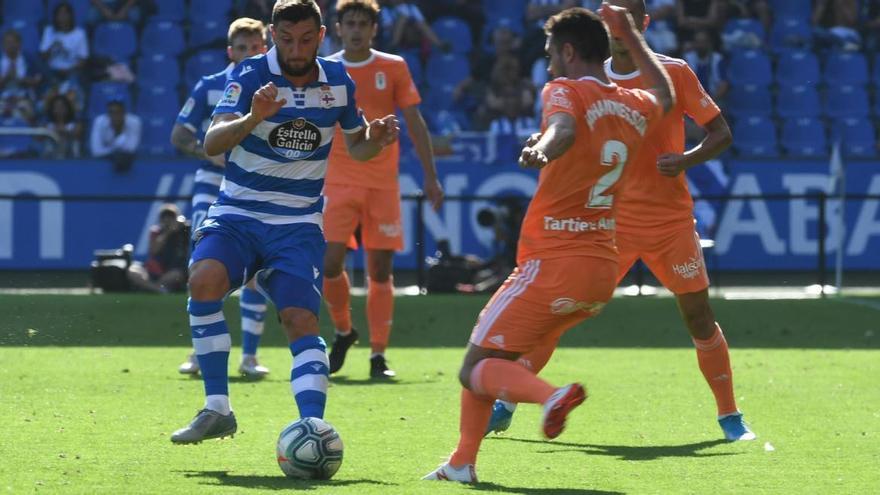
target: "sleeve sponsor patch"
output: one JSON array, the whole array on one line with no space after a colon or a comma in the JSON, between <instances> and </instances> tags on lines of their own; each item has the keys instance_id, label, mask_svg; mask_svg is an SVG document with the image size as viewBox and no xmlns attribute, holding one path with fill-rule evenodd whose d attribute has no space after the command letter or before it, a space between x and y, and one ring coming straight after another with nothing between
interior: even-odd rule
<instances>
[{"instance_id":1,"label":"sleeve sponsor patch","mask_svg":"<svg viewBox=\"0 0 880 495\"><path fill-rule=\"evenodd\" d=\"M548 100L548 108L553 106L569 110L573 110L574 106L570 98L568 89L562 87L558 87L553 89Z\"/></svg>"},{"instance_id":2,"label":"sleeve sponsor patch","mask_svg":"<svg viewBox=\"0 0 880 495\"><path fill-rule=\"evenodd\" d=\"M238 104L242 91L242 86L237 82L229 82L226 87L223 97L218 104L218 106L235 106Z\"/></svg>"},{"instance_id":3,"label":"sleeve sponsor patch","mask_svg":"<svg viewBox=\"0 0 880 495\"><path fill-rule=\"evenodd\" d=\"M179 114L180 118L186 118L190 116L195 105L195 100L190 96L186 101Z\"/></svg>"}]
</instances>

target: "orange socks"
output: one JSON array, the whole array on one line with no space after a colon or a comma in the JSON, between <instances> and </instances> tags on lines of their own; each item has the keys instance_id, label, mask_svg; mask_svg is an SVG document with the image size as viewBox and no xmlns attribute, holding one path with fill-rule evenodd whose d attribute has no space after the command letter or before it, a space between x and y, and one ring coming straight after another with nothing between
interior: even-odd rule
<instances>
[{"instance_id":1,"label":"orange socks","mask_svg":"<svg viewBox=\"0 0 880 495\"><path fill-rule=\"evenodd\" d=\"M387 281L383 283L377 282L371 279L368 280L367 309L367 317L370 335L370 341L373 352L383 352L388 344L392 324L394 300L393 299L393 277L389 277Z\"/></svg>"},{"instance_id":2,"label":"orange socks","mask_svg":"<svg viewBox=\"0 0 880 495\"><path fill-rule=\"evenodd\" d=\"M472 390L479 394L506 401L521 403L530 403L543 404L554 392L556 388L539 378L520 363L496 358L481 360L474 368L470 382Z\"/></svg>"},{"instance_id":3,"label":"orange socks","mask_svg":"<svg viewBox=\"0 0 880 495\"><path fill-rule=\"evenodd\" d=\"M737 412L737 408L733 390L732 372L730 364L728 345L721 329L716 322L716 332L712 337L706 340L693 339L696 349L699 367L711 389L716 401L719 416L725 415Z\"/></svg>"},{"instance_id":4,"label":"orange socks","mask_svg":"<svg viewBox=\"0 0 880 495\"><path fill-rule=\"evenodd\" d=\"M455 467L459 467L466 464L475 464L479 448L491 416L494 399L489 397L480 396L463 387L461 395L460 430L460 439L457 447L450 457L449 464Z\"/></svg>"},{"instance_id":5,"label":"orange socks","mask_svg":"<svg viewBox=\"0 0 880 495\"><path fill-rule=\"evenodd\" d=\"M347 273L343 271L338 277L334 278L325 277L323 287L324 296L328 309L330 315L336 330L344 331L348 331L352 328L350 306L350 285Z\"/></svg>"}]
</instances>

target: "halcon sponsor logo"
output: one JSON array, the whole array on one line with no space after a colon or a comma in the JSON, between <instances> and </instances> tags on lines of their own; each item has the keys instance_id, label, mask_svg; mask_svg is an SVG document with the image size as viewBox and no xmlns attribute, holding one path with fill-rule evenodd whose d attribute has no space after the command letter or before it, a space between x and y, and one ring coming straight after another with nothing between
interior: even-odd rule
<instances>
[{"instance_id":1,"label":"halcon sponsor logo","mask_svg":"<svg viewBox=\"0 0 880 495\"><path fill-rule=\"evenodd\" d=\"M583 220L579 217L564 219L558 219L548 216L544 216L544 230L551 231L562 231L576 233L594 231L607 231L614 230L615 226L615 219L603 218L598 221L589 221Z\"/></svg>"},{"instance_id":2,"label":"halcon sponsor logo","mask_svg":"<svg viewBox=\"0 0 880 495\"><path fill-rule=\"evenodd\" d=\"M606 116L617 116L622 118L636 129L641 136L644 136L647 126L647 120L643 115L624 104L613 100L602 99L596 102L588 109L586 117L590 129L593 130L596 122L599 118Z\"/></svg>"},{"instance_id":3,"label":"halcon sponsor logo","mask_svg":"<svg viewBox=\"0 0 880 495\"><path fill-rule=\"evenodd\" d=\"M694 278L700 274L704 265L702 258L691 257L688 261L680 264L673 264L672 266L673 272L685 279L689 279Z\"/></svg>"},{"instance_id":4,"label":"halcon sponsor logo","mask_svg":"<svg viewBox=\"0 0 880 495\"><path fill-rule=\"evenodd\" d=\"M563 297L553 301L550 306L550 310L552 314L561 315L566 315L581 311L594 315L599 313L604 307L606 303L598 302L586 302L580 301L570 298Z\"/></svg>"}]
</instances>

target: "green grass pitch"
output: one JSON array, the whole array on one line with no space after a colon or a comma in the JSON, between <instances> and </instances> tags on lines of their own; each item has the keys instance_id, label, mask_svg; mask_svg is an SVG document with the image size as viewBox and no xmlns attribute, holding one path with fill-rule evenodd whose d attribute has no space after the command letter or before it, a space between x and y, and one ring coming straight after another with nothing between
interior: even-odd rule
<instances>
[{"instance_id":1,"label":"green grass pitch","mask_svg":"<svg viewBox=\"0 0 880 495\"><path fill-rule=\"evenodd\" d=\"M201 381L178 375L175 368L187 352L189 340L184 297L132 295L76 296L0 296L0 493L268 493L291 490L320 494L518 493L522 494L713 493L878 493L880 484L880 299L839 299L792 301L712 301L731 346L738 402L759 438L756 442L721 442L711 395L697 367L693 349L670 299L626 298L615 300L601 316L571 331L542 376L557 384L583 380L592 397L571 416L568 430L555 442L540 440L537 406L522 406L509 432L485 440L477 469L482 483L471 486L418 481L451 451L457 439L459 387L455 378L466 338L485 297L437 296L398 298L389 361L400 377L395 384L368 381L368 348L361 342L340 374L332 379L326 416L345 441L345 460L339 473L330 482L296 482L283 477L273 457L277 434L297 415L288 380L291 355L271 313L259 355L273 373L261 383L232 379L231 398L240 426L234 439L212 440L193 446L172 446L169 433L188 422L203 402ZM234 371L240 354L237 299L225 307L234 343L229 371ZM354 298L355 324L364 331L363 299ZM325 337L331 336L326 316L322 320Z\"/></svg>"}]
</instances>

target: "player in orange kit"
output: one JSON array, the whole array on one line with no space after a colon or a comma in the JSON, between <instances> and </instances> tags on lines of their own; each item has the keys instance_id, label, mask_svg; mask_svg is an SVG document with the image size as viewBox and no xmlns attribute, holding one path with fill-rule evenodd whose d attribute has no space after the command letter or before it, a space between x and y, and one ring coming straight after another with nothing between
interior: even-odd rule
<instances>
[{"instance_id":1,"label":"player in orange kit","mask_svg":"<svg viewBox=\"0 0 880 495\"><path fill-rule=\"evenodd\" d=\"M398 176L399 148L396 142L367 163L357 162L350 157L345 148L337 143L332 146L324 191L326 206L323 225L327 242L324 272L324 295L336 332L329 359L329 373L334 373L342 367L347 351L358 339L358 332L352 328L350 309L350 285L344 266L348 240L360 224L363 244L367 252L368 287L367 310L371 349L370 376L374 378L391 378L395 373L387 367L384 354L388 344L393 312L393 291L392 262L394 251L403 247ZM406 63L401 57L374 50L370 46L377 32L379 7L375 0L339 0L336 7L338 20L336 28L345 49L329 57L344 63L349 74L355 82L358 100L367 118L392 114L399 107L407 124L424 172L424 193L435 211L440 208L443 198L442 188L437 178L430 137L418 106L421 100ZM341 135L334 141L342 142Z\"/></svg>"},{"instance_id":2,"label":"player in orange kit","mask_svg":"<svg viewBox=\"0 0 880 495\"><path fill-rule=\"evenodd\" d=\"M553 343L569 328L598 313L612 296L618 276L617 252L614 246L615 221L612 206L625 168L640 146L646 134L674 104L675 98L667 75L632 23L626 10L605 5L602 10L612 34L622 39L645 74L650 90L628 90L609 82L602 65L608 55L609 37L599 17L584 8L570 8L550 18L546 25L549 70L554 79L543 88L543 119L541 140L522 150L520 161L522 166L542 168L538 185L523 222L518 249L518 266L481 312L472 333L459 377L461 384L460 440L450 459L423 479L477 482L474 463L496 399L543 404L542 431L547 438L555 438L563 431L568 413L586 399L585 389L578 382L556 389L515 360L540 346Z\"/></svg>"},{"instance_id":3,"label":"player in orange kit","mask_svg":"<svg viewBox=\"0 0 880 495\"><path fill-rule=\"evenodd\" d=\"M680 312L695 345L699 366L715 398L718 421L727 440L753 440L756 436L746 425L735 401L728 346L710 305L708 294L709 280L693 217L693 203L683 171L714 158L730 145L732 138L730 130L718 107L704 89L695 74L684 61L658 54L657 56L669 73L678 97L676 105L649 137L630 167L628 180L616 198L617 238L621 279L638 259L642 260L665 287L675 294ZM611 40L611 58L605 62L605 70L610 80L626 88L646 88L646 81L637 69L630 50L618 40ZM611 4L626 7L633 15L635 24L644 32L649 23L644 0L611 0ZM706 136L699 145L685 152L684 117L685 113L706 130ZM495 407L488 431L502 431L508 428L515 404L498 402ZM554 342L523 358L533 371L541 371L555 348Z\"/></svg>"}]
</instances>

